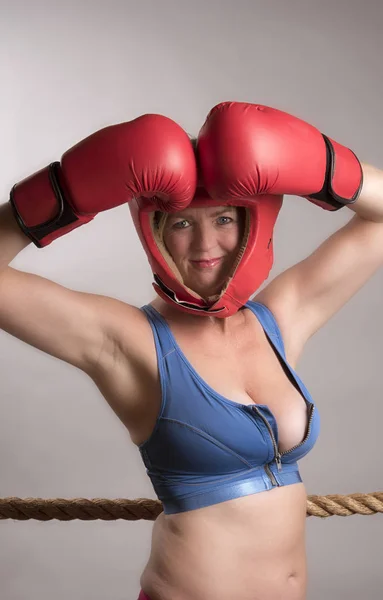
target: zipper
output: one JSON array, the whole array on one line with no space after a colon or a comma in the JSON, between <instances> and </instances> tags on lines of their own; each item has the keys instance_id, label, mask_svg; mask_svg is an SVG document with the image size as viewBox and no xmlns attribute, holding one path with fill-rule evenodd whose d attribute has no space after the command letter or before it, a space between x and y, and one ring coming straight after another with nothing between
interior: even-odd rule
<instances>
[{"instance_id":1,"label":"zipper","mask_svg":"<svg viewBox=\"0 0 383 600\"><path fill-rule=\"evenodd\" d=\"M302 441L298 444L292 448L287 451L280 453L272 430L268 420L264 417L256 406L253 407L254 409L264 422L268 429L274 448L274 460L277 466L278 472L281 472L282 468L282 464L281 460L283 456L292 452L304 444L310 435L311 427L315 405L311 403L310 409L310 413L308 425L308 430L306 435ZM265 469L273 484L274 485L279 485L270 469L268 465L265 465Z\"/></svg>"},{"instance_id":2,"label":"zipper","mask_svg":"<svg viewBox=\"0 0 383 600\"><path fill-rule=\"evenodd\" d=\"M311 425L313 417L315 406L311 403L310 412L311 410L308 425L308 430L306 435L303 441L287 451L281 452L281 456L285 455L295 450L306 442L310 434L311 429Z\"/></svg>"},{"instance_id":3,"label":"zipper","mask_svg":"<svg viewBox=\"0 0 383 600\"><path fill-rule=\"evenodd\" d=\"M278 449L274 435L270 425L266 418L264 417L256 406L253 406L254 409L265 423L268 429L269 433L271 437L274 448L274 459L277 465L278 471L279 473L282 468L281 459L281 455ZM269 476L273 481L273 485L279 485L276 480L269 468L264 467L267 471Z\"/></svg>"},{"instance_id":4,"label":"zipper","mask_svg":"<svg viewBox=\"0 0 383 600\"><path fill-rule=\"evenodd\" d=\"M268 465L265 465L265 470L271 480L273 484L273 485L278 486L280 485L275 478L274 474L273 474Z\"/></svg>"}]
</instances>

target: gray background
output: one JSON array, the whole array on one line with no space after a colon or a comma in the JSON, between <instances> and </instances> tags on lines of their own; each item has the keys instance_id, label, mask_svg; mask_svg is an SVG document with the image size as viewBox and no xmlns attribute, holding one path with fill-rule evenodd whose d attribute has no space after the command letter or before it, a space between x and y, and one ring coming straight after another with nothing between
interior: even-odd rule
<instances>
[{"instance_id":1,"label":"gray background","mask_svg":"<svg viewBox=\"0 0 383 600\"><path fill-rule=\"evenodd\" d=\"M161 112L179 122L188 132L197 133L209 109L217 102L231 99L265 104L296 114L355 151L361 160L383 168L382 119L383 7L377 0L166 1L96 2L31 2L19 1L0 2L1 133L0 200L6 202L12 184L56 159L71 145L103 126L132 119L145 112ZM0 331L0 496L71 497L155 497L138 453L126 431L91 381L82 373ZM308 494L367 492L383 489L380 423L383 417L381 356L383 279L381 270L308 344L297 369L319 406L322 422L321 436L314 450L300 463ZM140 579L149 551L152 522L5 522L0 522L0 595L2 600L105 600L136 600ZM27 247L12 264L15 268L36 273L74 289L113 296L138 306L152 300L151 273L132 225L127 205L104 214L43 250ZM367 517L308 519L309 600L336 599L374 600L383 597L382 548L383 514ZM348 208L331 215L300 198L286 196L275 234L275 264L271 278L303 258L354 215Z\"/></svg>"}]
</instances>

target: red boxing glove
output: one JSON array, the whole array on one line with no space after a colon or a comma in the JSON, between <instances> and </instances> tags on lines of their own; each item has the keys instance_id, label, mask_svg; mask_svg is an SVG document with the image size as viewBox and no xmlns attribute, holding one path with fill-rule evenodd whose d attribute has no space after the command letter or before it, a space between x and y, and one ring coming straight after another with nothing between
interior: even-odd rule
<instances>
[{"instance_id":1,"label":"red boxing glove","mask_svg":"<svg viewBox=\"0 0 383 600\"><path fill-rule=\"evenodd\" d=\"M236 102L223 102L211 110L199 134L197 148L203 182L209 194L217 200L252 196L260 194L278 195L289 194L301 196L327 210L333 211L356 201L362 188L363 174L359 160L352 151L322 134L313 126L287 113L266 106Z\"/></svg>"},{"instance_id":2,"label":"red boxing glove","mask_svg":"<svg viewBox=\"0 0 383 600\"><path fill-rule=\"evenodd\" d=\"M194 151L188 136L180 126L170 119L162 115L146 114L132 121L103 128L76 144L63 155L60 163L56 162L30 176L14 186L9 199L16 219L23 232L41 249L68 232L92 220L97 213L120 205L138 196L154 198L159 210L171 212L185 209L193 198L196 188L197 170Z\"/></svg>"}]
</instances>

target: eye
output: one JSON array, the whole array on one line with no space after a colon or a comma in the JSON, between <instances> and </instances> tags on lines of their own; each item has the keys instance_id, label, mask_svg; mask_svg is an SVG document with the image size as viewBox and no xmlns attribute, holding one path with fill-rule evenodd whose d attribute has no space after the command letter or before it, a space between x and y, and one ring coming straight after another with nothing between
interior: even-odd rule
<instances>
[{"instance_id":1,"label":"eye","mask_svg":"<svg viewBox=\"0 0 383 600\"><path fill-rule=\"evenodd\" d=\"M233 219L230 217L225 216L221 216L217 219L219 220L220 219L224 219L228 220L224 223L222 223L222 225L226 225L231 223L232 221L233 223Z\"/></svg>"},{"instance_id":2,"label":"eye","mask_svg":"<svg viewBox=\"0 0 383 600\"><path fill-rule=\"evenodd\" d=\"M185 219L181 221L179 221L177 222L172 225L172 228L177 229L184 229L186 228L181 225L189 222Z\"/></svg>"},{"instance_id":3,"label":"eye","mask_svg":"<svg viewBox=\"0 0 383 600\"><path fill-rule=\"evenodd\" d=\"M184 225L189 223L188 219L183 219L183 220L173 223L172 228L178 230L185 229L188 227ZM225 216L221 216L217 218L217 222L218 222L223 219L224 221L226 218L226 221L218 223L220 224L218 225L228 225L235 221L230 217L226 216Z\"/></svg>"}]
</instances>

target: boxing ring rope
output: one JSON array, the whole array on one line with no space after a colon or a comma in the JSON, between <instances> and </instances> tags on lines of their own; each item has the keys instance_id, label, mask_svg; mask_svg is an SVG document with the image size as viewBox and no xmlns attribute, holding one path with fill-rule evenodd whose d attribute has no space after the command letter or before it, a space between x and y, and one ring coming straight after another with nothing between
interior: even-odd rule
<instances>
[{"instance_id":1,"label":"boxing ring rope","mask_svg":"<svg viewBox=\"0 0 383 600\"><path fill-rule=\"evenodd\" d=\"M79 498L68 499L58 498L51 499L7 497L0 499L0 520L29 520L48 521L52 520L69 521L78 519L86 521L97 520L111 521L120 519L132 521L143 520L150 520L154 521L163 510L161 501L144 498L139 498L135 500L123 499L111 499L95 498L91 499ZM383 492L375 492L371 493L355 493L348 495L310 495L307 499L307 516L313 516L323 518L334 516L369 515L383 512Z\"/></svg>"}]
</instances>

